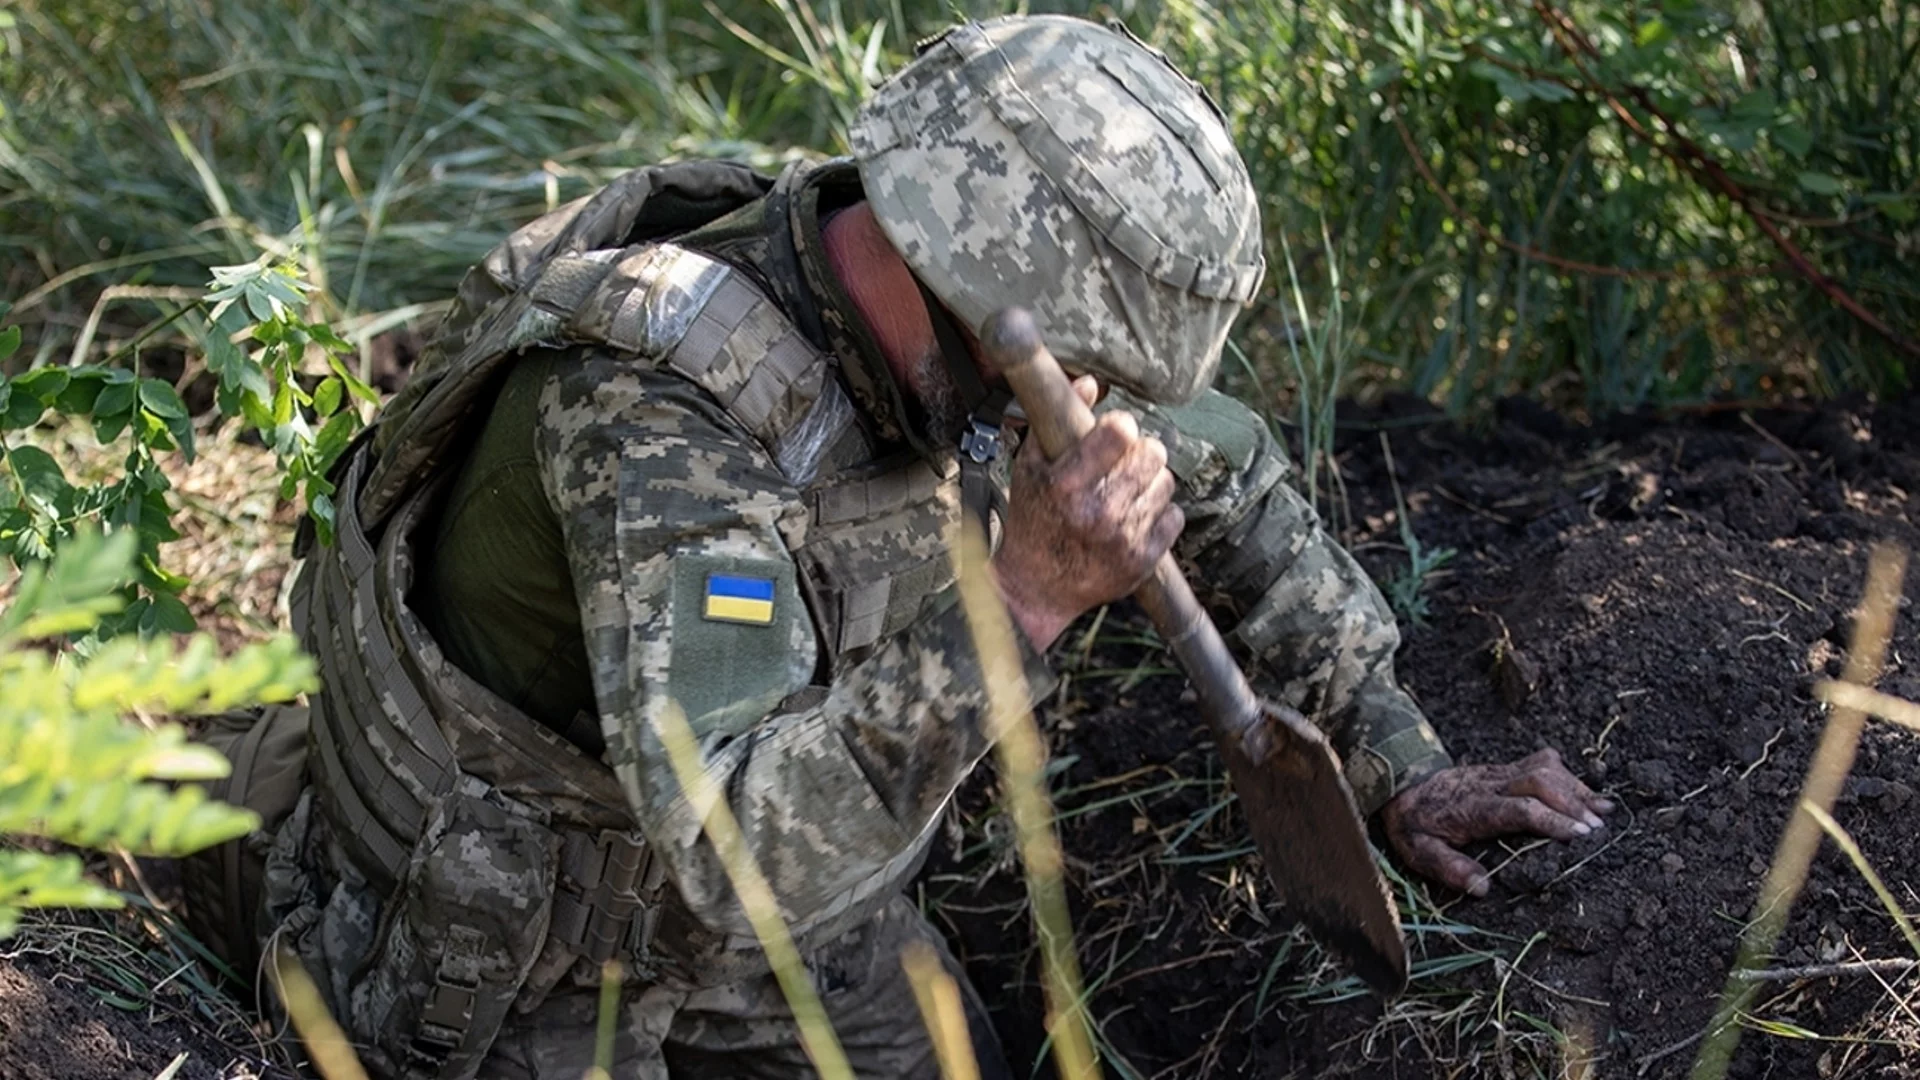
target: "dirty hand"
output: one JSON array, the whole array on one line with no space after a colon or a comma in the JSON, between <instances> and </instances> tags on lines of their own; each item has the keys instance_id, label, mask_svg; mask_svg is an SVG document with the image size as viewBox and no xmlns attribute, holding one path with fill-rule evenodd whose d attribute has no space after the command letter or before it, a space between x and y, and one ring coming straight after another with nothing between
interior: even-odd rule
<instances>
[{"instance_id":1,"label":"dirty hand","mask_svg":"<svg viewBox=\"0 0 1920 1080\"><path fill-rule=\"evenodd\" d=\"M1043 650L1081 613L1131 594L1183 531L1184 515L1172 501L1176 481L1166 467L1167 451L1159 439L1142 434L1133 415L1118 410L1101 416L1093 429L1068 453L1049 463L1034 439L1027 439L1015 461L1003 541L991 564L1010 613L1036 648ZM1097 381L1085 375L1074 382L1075 389L1090 406L1098 397Z\"/></svg>"},{"instance_id":2,"label":"dirty hand","mask_svg":"<svg viewBox=\"0 0 1920 1080\"><path fill-rule=\"evenodd\" d=\"M1441 771L1395 797L1382 811L1383 825L1393 846L1412 869L1429 878L1476 896L1485 896L1489 885L1488 871L1458 848L1468 843L1507 834L1530 833L1565 841L1587 835L1602 825L1600 816L1613 810L1612 802L1595 794L1567 770L1556 750L1546 748L1511 764L1463 766Z\"/></svg>"}]
</instances>

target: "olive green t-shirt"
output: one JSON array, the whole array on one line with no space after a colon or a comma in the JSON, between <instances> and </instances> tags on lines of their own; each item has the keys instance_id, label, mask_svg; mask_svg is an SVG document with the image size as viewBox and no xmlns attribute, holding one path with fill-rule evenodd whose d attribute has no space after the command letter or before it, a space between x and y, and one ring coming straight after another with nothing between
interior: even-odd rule
<instances>
[{"instance_id":1,"label":"olive green t-shirt","mask_svg":"<svg viewBox=\"0 0 1920 1080\"><path fill-rule=\"evenodd\" d=\"M486 686L535 719L558 731L595 757L604 750L578 609L558 517L547 503L536 458L538 403L543 386L561 365L577 361L577 350L531 352L511 365L487 420L445 499L432 546L422 552L420 615L450 660L467 672L484 674Z\"/></svg>"}]
</instances>

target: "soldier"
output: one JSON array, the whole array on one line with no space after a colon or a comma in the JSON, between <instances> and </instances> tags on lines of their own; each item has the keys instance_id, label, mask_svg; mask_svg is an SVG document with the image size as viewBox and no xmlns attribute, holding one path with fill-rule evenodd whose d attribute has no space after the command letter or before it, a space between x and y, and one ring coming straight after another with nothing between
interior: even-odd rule
<instances>
[{"instance_id":1,"label":"soldier","mask_svg":"<svg viewBox=\"0 0 1920 1080\"><path fill-rule=\"evenodd\" d=\"M1392 672L1398 633L1380 594L1287 484L1288 463L1257 416L1209 387L1228 328L1264 276L1256 196L1219 113L1200 89L1131 35L1056 16L962 25L931 42L862 108L852 132L853 158L790 167L776 179L714 161L642 168L518 231L474 270L417 374L340 467L336 541L306 547L293 618L323 670L310 715L284 712L240 741L234 789L259 806L254 777L307 745L304 787L286 785L264 871L264 931L303 959L373 1074L389 1077L579 1077L592 1062L600 964L619 958L631 973L618 1008L615 1077L810 1076L790 1018L719 863L672 773L656 722L671 702L688 717L860 1076L937 1075L897 957L903 944L925 941L961 976L938 936L902 895L953 792L987 750L980 669L954 591L947 537L963 513L988 523L997 544L989 567L1013 616L1036 698L1051 684L1045 651L1076 616L1130 593L1161 554L1173 549L1270 689L1328 729L1364 812L1381 811L1395 851L1417 871L1478 895L1487 875L1458 845L1499 833L1586 834L1609 808L1546 751L1512 765L1456 767ZM1010 303L1026 306L1101 418L1091 435L1060 461L1003 453L1005 392L978 364L970 328ZM969 1018L987 1076L1013 1076L970 989ZM229 889L263 873L227 863Z\"/></svg>"}]
</instances>

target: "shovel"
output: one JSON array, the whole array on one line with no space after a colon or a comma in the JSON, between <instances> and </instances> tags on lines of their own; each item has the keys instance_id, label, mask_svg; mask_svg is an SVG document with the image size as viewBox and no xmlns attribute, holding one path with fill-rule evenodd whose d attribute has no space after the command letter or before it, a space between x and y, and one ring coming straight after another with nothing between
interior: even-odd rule
<instances>
[{"instance_id":1,"label":"shovel","mask_svg":"<svg viewBox=\"0 0 1920 1080\"><path fill-rule=\"evenodd\" d=\"M1361 979L1385 998L1404 990L1408 976L1406 951L1394 903L1372 857L1353 795L1326 737L1295 710L1257 698L1170 553L1134 593L1193 685L1267 871L1283 904L1324 946L1347 959ZM1010 385L1044 454L1054 459L1071 450L1096 422L1041 339L1029 313L1012 307L992 315L980 335L989 360Z\"/></svg>"}]
</instances>

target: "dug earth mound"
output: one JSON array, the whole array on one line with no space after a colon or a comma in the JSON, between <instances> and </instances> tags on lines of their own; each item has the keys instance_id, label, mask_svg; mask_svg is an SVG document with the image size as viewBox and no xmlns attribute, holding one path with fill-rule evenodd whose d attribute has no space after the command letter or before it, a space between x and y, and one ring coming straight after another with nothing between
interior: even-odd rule
<instances>
[{"instance_id":1,"label":"dug earth mound","mask_svg":"<svg viewBox=\"0 0 1920 1080\"><path fill-rule=\"evenodd\" d=\"M1620 806L1604 830L1574 844L1492 845L1476 853L1497 873L1486 900L1399 888L1416 964L1411 992L1388 1009L1368 1000L1269 906L1269 893L1184 686L1126 612L1068 633L1071 679L1047 709L1083 966L1111 1075L1435 1077L1524 1076L1686 1076L1827 715L1811 689L1843 669L1872 542L1920 546L1920 403L1620 420L1589 429L1518 402L1503 405L1491 430L1467 432L1411 404L1350 417L1341 452L1355 551L1382 582L1408 569L1381 432L1386 431L1419 546L1454 551L1417 595L1429 614L1406 630L1398 670L1462 763L1505 761L1548 746ZM1890 959L1892 970L1762 984L1731 1077L1920 1077L1920 974L1896 966L1915 955L1854 865L1827 843L1795 909L1774 968ZM1018 877L983 775L962 800L972 818L921 879L925 897L959 939L970 970L1018 1055L1040 1052L1042 1011ZM1908 913L1920 909L1920 733L1873 722L1835 813ZM1920 700L1920 574L1909 574L1882 690Z\"/></svg>"},{"instance_id":2,"label":"dug earth mound","mask_svg":"<svg viewBox=\"0 0 1920 1080\"><path fill-rule=\"evenodd\" d=\"M1411 992L1390 1008L1371 1001L1276 911L1192 702L1137 616L1120 609L1068 631L1054 655L1065 684L1045 710L1082 963L1109 1077L1684 1077L1825 718L1811 687L1843 669L1870 545L1881 538L1920 549L1920 402L1573 425L1519 402L1502 406L1490 427L1466 431L1411 403L1351 416L1340 450L1352 546L1380 581L1395 582L1409 565L1379 432L1388 431L1400 489L1422 548L1455 551L1410 599L1426 601L1425 623L1406 626L1399 670L1462 762L1504 761L1547 746L1621 805L1603 831L1574 845L1491 845L1475 853L1496 870L1491 896L1477 902L1396 882L1416 965ZM154 1078L185 1050L179 1078L223 1080L286 1075L260 1058L257 1036L179 973L178 949L130 957L132 938L88 917L33 926L0 948L0 1079ZM1018 1062L1043 1054L1043 1014L1022 881L988 767L962 792L961 809L915 887L962 953ZM1730 1077L1920 1078L1920 975L1890 971L1764 984ZM1836 815L1907 911L1920 910L1920 734L1871 724ZM1816 863L1773 966L1785 968L1912 956L1862 876L1828 845ZM1900 615L1882 690L1920 699L1920 624L1910 604Z\"/></svg>"}]
</instances>

